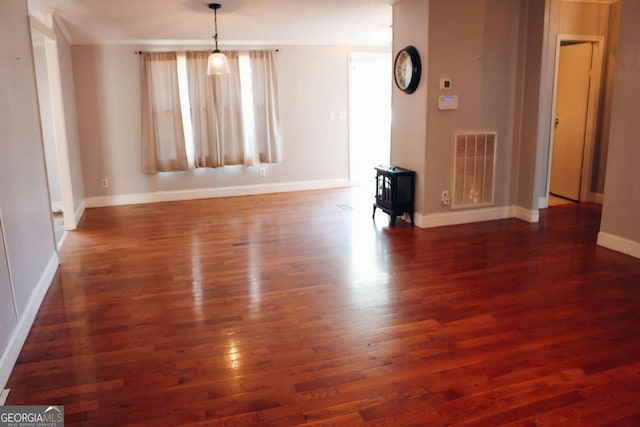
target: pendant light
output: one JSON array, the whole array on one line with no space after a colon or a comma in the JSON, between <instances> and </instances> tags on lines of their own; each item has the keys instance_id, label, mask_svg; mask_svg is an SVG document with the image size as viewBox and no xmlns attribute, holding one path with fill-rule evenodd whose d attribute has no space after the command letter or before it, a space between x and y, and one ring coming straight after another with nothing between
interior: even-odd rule
<instances>
[{"instance_id":1,"label":"pendant light","mask_svg":"<svg viewBox=\"0 0 640 427\"><path fill-rule=\"evenodd\" d=\"M216 75L229 74L230 71L226 56L218 50L218 42L217 19L217 10L221 8L221 4L217 3L210 3L208 6L209 8L214 10L214 18L215 32L214 36L215 44L215 49L211 55L208 58L207 75Z\"/></svg>"}]
</instances>

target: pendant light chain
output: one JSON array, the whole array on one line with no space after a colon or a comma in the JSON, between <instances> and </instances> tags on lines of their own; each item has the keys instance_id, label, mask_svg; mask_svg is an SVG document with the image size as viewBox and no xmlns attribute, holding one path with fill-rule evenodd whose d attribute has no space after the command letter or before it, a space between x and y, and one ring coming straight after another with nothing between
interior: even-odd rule
<instances>
[{"instance_id":1,"label":"pendant light chain","mask_svg":"<svg viewBox=\"0 0 640 427\"><path fill-rule=\"evenodd\" d=\"M218 39L217 20L217 9L214 9L214 24L215 32L214 36L215 44L215 52L217 52L219 51L218 46Z\"/></svg>"}]
</instances>

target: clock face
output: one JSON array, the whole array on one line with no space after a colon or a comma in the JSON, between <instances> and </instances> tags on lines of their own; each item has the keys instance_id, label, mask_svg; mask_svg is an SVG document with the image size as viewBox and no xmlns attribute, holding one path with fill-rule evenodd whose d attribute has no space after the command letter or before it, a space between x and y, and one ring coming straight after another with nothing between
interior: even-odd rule
<instances>
[{"instance_id":1,"label":"clock face","mask_svg":"<svg viewBox=\"0 0 640 427\"><path fill-rule=\"evenodd\" d=\"M398 56L396 63L396 68L395 72L398 85L401 89L406 89L411 79L412 67L412 63L410 57L406 51L401 51Z\"/></svg>"},{"instance_id":2,"label":"clock face","mask_svg":"<svg viewBox=\"0 0 640 427\"><path fill-rule=\"evenodd\" d=\"M415 91L419 82L421 71L420 57L416 48L412 46L407 46L397 54L394 65L394 76L397 87L404 92L409 94Z\"/></svg>"}]
</instances>

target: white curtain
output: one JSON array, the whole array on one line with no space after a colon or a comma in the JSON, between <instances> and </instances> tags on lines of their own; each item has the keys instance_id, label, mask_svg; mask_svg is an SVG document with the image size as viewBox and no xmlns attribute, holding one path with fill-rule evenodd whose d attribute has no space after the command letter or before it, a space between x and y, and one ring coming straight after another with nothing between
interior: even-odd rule
<instances>
[{"instance_id":1,"label":"white curtain","mask_svg":"<svg viewBox=\"0 0 640 427\"><path fill-rule=\"evenodd\" d=\"M253 109L255 121L255 139L256 149L261 163L273 163L281 161L281 142L280 121L279 117L276 60L274 51L250 51L249 55L253 87Z\"/></svg>"},{"instance_id":2,"label":"white curtain","mask_svg":"<svg viewBox=\"0 0 640 427\"><path fill-rule=\"evenodd\" d=\"M142 52L142 80L142 140L143 172L150 173L187 170L188 166L178 84L176 52Z\"/></svg>"},{"instance_id":3,"label":"white curtain","mask_svg":"<svg viewBox=\"0 0 640 427\"><path fill-rule=\"evenodd\" d=\"M228 165L245 164L244 159L241 104L240 91L240 82L238 66L238 52L225 51L230 69L230 75L210 76L206 74L209 52L187 52L187 69L189 88L189 96L194 137L195 167L217 167Z\"/></svg>"},{"instance_id":4,"label":"white curtain","mask_svg":"<svg viewBox=\"0 0 640 427\"><path fill-rule=\"evenodd\" d=\"M231 165L254 165L258 163L275 163L281 160L280 124L279 119L275 54L271 51L253 51L241 53L234 51L225 51L230 69L230 75L208 76L206 72L209 52L203 51L186 52L186 67L178 65L177 54L173 52L143 52L143 170L148 173L185 170L189 168L188 152L193 147L193 166L197 168ZM182 96L184 105L189 105L190 113L184 112L188 117L183 117L180 100ZM241 72L240 54L244 65ZM185 136L185 127L188 131L189 136Z\"/></svg>"}]
</instances>

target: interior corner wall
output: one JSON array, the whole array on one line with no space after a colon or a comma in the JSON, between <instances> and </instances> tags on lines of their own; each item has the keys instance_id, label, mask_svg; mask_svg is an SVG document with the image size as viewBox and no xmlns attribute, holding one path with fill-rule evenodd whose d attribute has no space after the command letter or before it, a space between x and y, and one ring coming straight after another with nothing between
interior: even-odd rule
<instances>
[{"instance_id":1,"label":"interior corner wall","mask_svg":"<svg viewBox=\"0 0 640 427\"><path fill-rule=\"evenodd\" d=\"M326 183L343 182L348 186L349 170L348 123L348 55L352 48L344 46L278 46L278 79L283 147L283 159L281 163L260 165L266 169L266 177L259 176L259 167L229 166L220 168L149 175L141 171L141 77L140 56L133 53L137 50L188 50L189 46L157 47L134 45L73 45L72 50L85 194L87 198L103 198L163 192L179 192L220 188L312 182ZM101 188L102 178L109 179L109 188ZM195 45L192 49L203 49Z\"/></svg>"},{"instance_id":2,"label":"interior corner wall","mask_svg":"<svg viewBox=\"0 0 640 427\"><path fill-rule=\"evenodd\" d=\"M602 88L598 134L596 140L596 144L594 148L594 159L591 191L595 193L604 193L606 169L607 160L609 145L608 145L611 126L611 117L612 97L614 86L620 14L620 1L609 4L610 12L605 44L606 44L603 75L603 83Z\"/></svg>"},{"instance_id":3,"label":"interior corner wall","mask_svg":"<svg viewBox=\"0 0 640 427\"><path fill-rule=\"evenodd\" d=\"M540 143L539 133L541 126L540 122L541 90L543 63L543 42L545 38L545 22L546 0L528 0L527 4L526 19L526 30L524 44L524 75L522 79L520 130L519 141L517 194L516 205L529 210L535 210L538 206L538 196L536 192L536 168ZM546 126L543 122L542 127Z\"/></svg>"},{"instance_id":4,"label":"interior corner wall","mask_svg":"<svg viewBox=\"0 0 640 427\"><path fill-rule=\"evenodd\" d=\"M395 56L399 50L409 45L415 46L421 57L422 70L419 84L415 92L411 94L406 94L393 85L392 96L391 149L390 158L392 164L416 171L415 210L417 215L425 212L426 153L427 94L429 53L428 47L429 7L430 0L402 0L393 5L393 45L392 54Z\"/></svg>"},{"instance_id":5,"label":"interior corner wall","mask_svg":"<svg viewBox=\"0 0 640 427\"><path fill-rule=\"evenodd\" d=\"M614 86L610 136L603 208L599 240L601 244L603 235L612 238L615 243L619 243L631 249L628 253L640 258L640 184L640 168L637 163L640 158L640 144L638 138L640 127L638 116L640 109L640 78L640 27L637 22L637 18L640 14L640 2L626 0L621 2L620 24L616 74ZM621 250L615 245L607 244L606 246Z\"/></svg>"}]
</instances>

